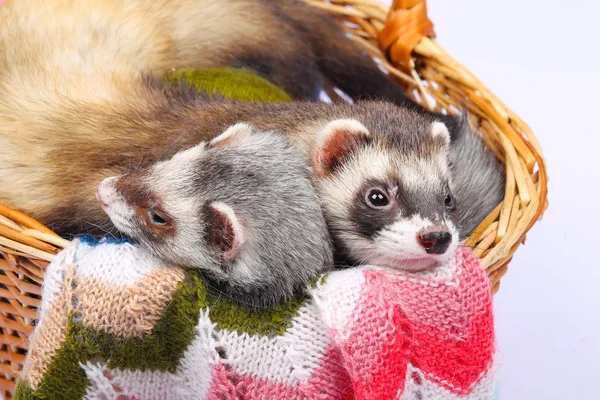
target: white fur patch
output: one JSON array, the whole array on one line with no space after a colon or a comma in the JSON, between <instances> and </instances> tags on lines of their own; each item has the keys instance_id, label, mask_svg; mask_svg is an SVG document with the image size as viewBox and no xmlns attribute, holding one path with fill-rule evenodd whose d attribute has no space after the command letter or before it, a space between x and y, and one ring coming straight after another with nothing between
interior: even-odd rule
<instances>
[{"instance_id":1,"label":"white fur patch","mask_svg":"<svg viewBox=\"0 0 600 400\"><path fill-rule=\"evenodd\" d=\"M380 152L374 148L369 148L359 152L353 160L349 160L339 172L334 175L316 182L317 188L321 194L320 199L329 213L343 218L347 218L349 210L356 200L356 194L362 187L364 183L370 180L380 181L385 181L393 169L388 153ZM345 225L344 229L353 229Z\"/></svg>"},{"instance_id":2,"label":"white fur patch","mask_svg":"<svg viewBox=\"0 0 600 400\"><path fill-rule=\"evenodd\" d=\"M161 197L166 197L178 188L185 188L193 178L195 168L206 153L206 143L203 142L193 147L175 154L171 159L157 163L151 168L150 172L146 177L146 184L153 192ZM176 201L180 196L174 195L172 201ZM172 210L164 210L171 214ZM164 200L168 202L169 198Z\"/></svg>"},{"instance_id":3,"label":"white fur patch","mask_svg":"<svg viewBox=\"0 0 600 400\"><path fill-rule=\"evenodd\" d=\"M343 238L347 243L352 243L351 247L354 257L365 263L398 270L416 272L436 267L446 262L454 255L458 241L458 233L455 227L450 223L446 222L447 227L452 236L452 241L447 250L444 254L428 254L418 240L418 233L434 224L429 220L420 216L414 216L409 219L400 219L381 231L373 240L368 240L355 235L348 235Z\"/></svg>"},{"instance_id":4,"label":"white fur patch","mask_svg":"<svg viewBox=\"0 0 600 400\"><path fill-rule=\"evenodd\" d=\"M146 177L145 183L155 193L162 195L169 193L174 187L185 187L190 181L194 168L203 157L206 150L206 143L203 142L195 146L177 153L170 159L154 164L151 168L149 173Z\"/></svg>"},{"instance_id":5,"label":"white fur patch","mask_svg":"<svg viewBox=\"0 0 600 400\"><path fill-rule=\"evenodd\" d=\"M238 123L233 125L228 128L221 134L210 141L211 145L218 146L222 146L227 144L231 142L242 143L246 142L249 138L253 132L253 127L246 123Z\"/></svg>"},{"instance_id":6,"label":"white fur patch","mask_svg":"<svg viewBox=\"0 0 600 400\"><path fill-rule=\"evenodd\" d=\"M444 123L437 121L433 123L431 127L431 131L432 137L436 138L439 137L445 140L446 144L450 144L450 135L447 127Z\"/></svg>"},{"instance_id":7,"label":"white fur patch","mask_svg":"<svg viewBox=\"0 0 600 400\"><path fill-rule=\"evenodd\" d=\"M404 164L401 164L398 168L403 185L408 188L416 188L420 190L424 190L429 187L437 188L439 190L443 190L441 175L446 171L441 171L438 169L436 164L429 159L423 158L416 158Z\"/></svg>"},{"instance_id":8,"label":"white fur patch","mask_svg":"<svg viewBox=\"0 0 600 400\"><path fill-rule=\"evenodd\" d=\"M194 162L201 158L205 150L206 146L204 142L202 142L195 146L185 150L178 152L169 160L162 162L167 165L180 164L186 164Z\"/></svg>"},{"instance_id":9,"label":"white fur patch","mask_svg":"<svg viewBox=\"0 0 600 400\"><path fill-rule=\"evenodd\" d=\"M442 152L435 157L435 162L438 169L440 171L442 176L447 176L445 177L451 178L451 175L449 170L448 155L446 152Z\"/></svg>"}]
</instances>

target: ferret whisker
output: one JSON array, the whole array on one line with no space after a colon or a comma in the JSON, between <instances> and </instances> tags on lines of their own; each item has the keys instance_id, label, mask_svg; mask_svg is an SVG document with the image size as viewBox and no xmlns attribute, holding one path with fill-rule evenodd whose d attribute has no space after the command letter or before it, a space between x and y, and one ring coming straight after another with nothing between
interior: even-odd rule
<instances>
[{"instance_id":1,"label":"ferret whisker","mask_svg":"<svg viewBox=\"0 0 600 400\"><path fill-rule=\"evenodd\" d=\"M333 233L348 233L353 235L357 235L357 234L356 230L349 228L330 228L330 231Z\"/></svg>"},{"instance_id":2,"label":"ferret whisker","mask_svg":"<svg viewBox=\"0 0 600 400\"><path fill-rule=\"evenodd\" d=\"M483 247L478 244L479 245L469 246L465 245L461 245L458 247L467 248L471 250L485 250L488 248Z\"/></svg>"},{"instance_id":3,"label":"ferret whisker","mask_svg":"<svg viewBox=\"0 0 600 400\"><path fill-rule=\"evenodd\" d=\"M119 239L112 233L112 229L110 230L108 230L98 224L96 224L92 222L84 220L82 220L82 224L83 223L98 229L98 230L103 232L115 239Z\"/></svg>"},{"instance_id":4,"label":"ferret whisker","mask_svg":"<svg viewBox=\"0 0 600 400\"><path fill-rule=\"evenodd\" d=\"M402 235L402 233L401 232L385 228L379 231L379 235L383 236L384 234L389 236L393 235L395 236Z\"/></svg>"},{"instance_id":5,"label":"ferret whisker","mask_svg":"<svg viewBox=\"0 0 600 400\"><path fill-rule=\"evenodd\" d=\"M182 146L184 139L188 138L191 134L189 130L182 130L175 140L172 141L170 146L166 147L164 151L156 158L159 160L164 160L172 157L172 155L178 151Z\"/></svg>"}]
</instances>

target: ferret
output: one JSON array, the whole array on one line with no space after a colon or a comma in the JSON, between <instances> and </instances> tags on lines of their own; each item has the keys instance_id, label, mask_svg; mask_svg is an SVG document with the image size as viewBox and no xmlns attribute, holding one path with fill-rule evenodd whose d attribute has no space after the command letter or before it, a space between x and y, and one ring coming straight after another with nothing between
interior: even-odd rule
<instances>
[{"instance_id":1,"label":"ferret","mask_svg":"<svg viewBox=\"0 0 600 400\"><path fill-rule=\"evenodd\" d=\"M299 100L318 100L323 89L328 83L340 89L353 99L386 99L400 105L425 110L411 100L363 49L347 38L341 24L323 11L300 0L157 0L150 3L143 0L50 0L41 2L34 0L8 0L0 9L0 28L1 74L7 76L31 73L32 66L52 72L51 78L58 94L89 100L101 100L115 94L120 83L139 76L140 72L148 72L159 78L178 70L226 66L250 69L282 88L292 97ZM39 79L50 79L46 73L29 76L34 86L18 88L24 92L35 91ZM113 91L103 85L103 78L114 78ZM85 81L85 85L73 89L70 79Z\"/></svg>"},{"instance_id":2,"label":"ferret","mask_svg":"<svg viewBox=\"0 0 600 400\"><path fill-rule=\"evenodd\" d=\"M402 92L394 84L344 38L334 39L325 31L321 45L352 46L347 59L334 50L315 53L310 41L296 41L297 36L278 35L278 41L261 36L270 29L259 23L264 15L246 12L299 6L297 15L275 21L310 35L305 25L295 22L301 11L324 17L318 12L294 1L226 1L217 3L201 1L159 1L148 4L137 1L57 1L39 2L9 0L0 10L0 202L16 207L62 234L111 230L113 224L94 201L95 186L105 177L126 174L131 168L145 167L219 135L227 127L243 121L259 129L287 135L315 172L313 180L342 260L349 263L382 263L395 266L417 269L434 264L450 254L458 241L457 209L470 207L468 197L462 205L453 195L456 186L449 171L447 131L454 132L453 119L407 105L385 91ZM261 73L297 97L311 100L282 104L252 104L210 100L182 86L163 87L162 78L172 69L235 64L233 56L249 38L257 45L247 51L284 51L278 61L267 59L273 73ZM315 60L328 57L341 63L327 75L337 74L341 88L360 99L363 89L374 97L390 98L393 102L357 100L355 104L319 104L298 88L311 80L296 76L287 80L277 76L295 70L277 62L294 64L298 57ZM366 201L371 195L389 203L379 207ZM468 167L458 176L468 180ZM226 36L223 28L237 31ZM290 48L278 49L281 42Z\"/></svg>"},{"instance_id":3,"label":"ferret","mask_svg":"<svg viewBox=\"0 0 600 400\"><path fill-rule=\"evenodd\" d=\"M309 169L283 136L268 132L259 132L247 124L240 123L230 127L217 137L175 154L172 158L120 176L106 178L98 186L96 196L103 209L117 229L135 240L146 250L168 264L194 268L205 274L221 294L254 308L271 307L291 298L306 286L309 278L330 268L333 263L333 253L326 224L317 198L309 177Z\"/></svg>"}]
</instances>

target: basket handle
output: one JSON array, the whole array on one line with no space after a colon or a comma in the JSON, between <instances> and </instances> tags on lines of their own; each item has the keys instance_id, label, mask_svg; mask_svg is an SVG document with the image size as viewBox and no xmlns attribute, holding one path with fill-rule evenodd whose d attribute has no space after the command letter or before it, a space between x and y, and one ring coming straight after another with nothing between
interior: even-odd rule
<instances>
[{"instance_id":1,"label":"basket handle","mask_svg":"<svg viewBox=\"0 0 600 400\"><path fill-rule=\"evenodd\" d=\"M380 47L394 65L400 66L403 70L409 70L413 67L413 63L411 55L416 45L426 36L431 38L435 38L434 26L427 16L426 0L394 0L390 8L387 18L385 27L379 32L378 39Z\"/></svg>"}]
</instances>

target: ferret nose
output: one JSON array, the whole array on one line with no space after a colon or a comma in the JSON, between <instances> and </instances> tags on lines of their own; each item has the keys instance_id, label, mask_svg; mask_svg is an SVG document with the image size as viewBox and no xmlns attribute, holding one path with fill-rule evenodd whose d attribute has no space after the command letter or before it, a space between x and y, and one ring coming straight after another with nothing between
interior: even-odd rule
<instances>
[{"instance_id":1,"label":"ferret nose","mask_svg":"<svg viewBox=\"0 0 600 400\"><path fill-rule=\"evenodd\" d=\"M445 231L435 231L433 232L429 231L418 234L418 239L428 254L444 254L448 248L452 240L452 236L449 232Z\"/></svg>"}]
</instances>

